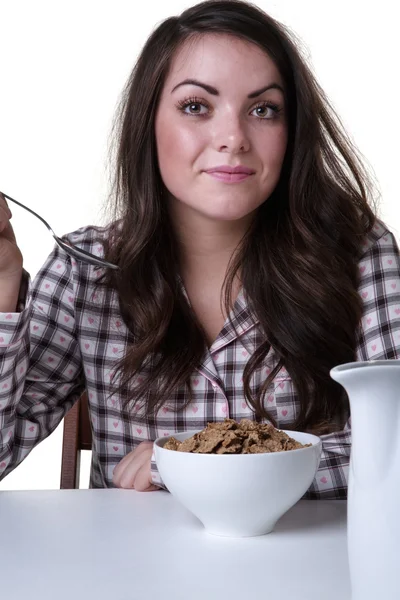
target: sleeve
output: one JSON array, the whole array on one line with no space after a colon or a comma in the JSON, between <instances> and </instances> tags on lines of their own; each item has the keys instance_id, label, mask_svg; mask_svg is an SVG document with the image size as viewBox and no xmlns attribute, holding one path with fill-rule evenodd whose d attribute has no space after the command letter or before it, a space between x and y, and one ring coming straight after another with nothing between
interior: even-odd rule
<instances>
[{"instance_id":1,"label":"sleeve","mask_svg":"<svg viewBox=\"0 0 400 600\"><path fill-rule=\"evenodd\" d=\"M32 283L24 270L19 296L17 313L0 313L0 480L13 470L31 451L36 445L53 431L83 391L85 384L75 322L76 285L73 279L71 260L56 246Z\"/></svg>"},{"instance_id":2,"label":"sleeve","mask_svg":"<svg viewBox=\"0 0 400 600\"><path fill-rule=\"evenodd\" d=\"M383 359L400 359L400 258L399 249L393 234L384 228L382 234L371 244L362 257L359 264L360 272L360 280L359 293L363 301L363 314L359 334L356 353L358 361L365 361ZM351 417L342 431L321 436L323 447L319 469L316 477L305 498L346 498L351 445ZM377 230L382 229L381 225L377 225Z\"/></svg>"}]
</instances>

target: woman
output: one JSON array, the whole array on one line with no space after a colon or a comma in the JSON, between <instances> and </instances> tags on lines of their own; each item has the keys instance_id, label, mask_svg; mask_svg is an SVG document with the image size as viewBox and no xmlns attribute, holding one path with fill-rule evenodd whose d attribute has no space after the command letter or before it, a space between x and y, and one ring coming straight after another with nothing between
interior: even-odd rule
<instances>
[{"instance_id":1,"label":"woman","mask_svg":"<svg viewBox=\"0 0 400 600\"><path fill-rule=\"evenodd\" d=\"M400 343L399 254L395 239L372 210L372 186L355 150L341 130L329 103L284 27L255 7L240 1L204 2L162 23L149 38L128 81L116 122L117 146L112 216L107 227L83 227L64 239L119 266L119 271L100 269L70 258L56 246L26 294L27 277L9 220L11 216L3 197L0 216L0 417L1 421L0 472L4 477L23 460L36 444L50 434L86 388L88 392L93 433L91 487L120 487L154 491L162 486L152 455L154 438L184 430L197 429L226 417L266 420L281 428L314 432L323 438L323 454L317 475L307 494L307 498L345 498L351 438L349 407L345 392L328 374L332 366L359 359L398 358Z\"/></svg>"}]
</instances>

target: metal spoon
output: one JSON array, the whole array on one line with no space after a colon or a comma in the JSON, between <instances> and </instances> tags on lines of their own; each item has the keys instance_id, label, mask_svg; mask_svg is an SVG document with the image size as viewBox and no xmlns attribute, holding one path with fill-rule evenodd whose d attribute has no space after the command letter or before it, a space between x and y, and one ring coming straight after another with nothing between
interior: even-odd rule
<instances>
[{"instance_id":1,"label":"metal spoon","mask_svg":"<svg viewBox=\"0 0 400 600\"><path fill-rule=\"evenodd\" d=\"M114 269L119 269L119 266L115 265L100 258L84 250L65 242L55 234L50 226L41 216L31 209L19 202L2 192L0 193L7 199L28 211L38 218L47 228L51 233L55 241L67 254L87 263L111 268Z\"/></svg>"}]
</instances>

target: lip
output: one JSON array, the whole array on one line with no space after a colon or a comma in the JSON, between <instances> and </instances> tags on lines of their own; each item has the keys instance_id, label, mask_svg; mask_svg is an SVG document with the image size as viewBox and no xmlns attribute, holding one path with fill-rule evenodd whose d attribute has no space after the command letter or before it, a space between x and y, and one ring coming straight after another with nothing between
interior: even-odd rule
<instances>
[{"instance_id":1,"label":"lip","mask_svg":"<svg viewBox=\"0 0 400 600\"><path fill-rule=\"evenodd\" d=\"M239 173L234 173L228 172L216 171L214 172L207 172L208 175L222 182L230 184L239 183L248 179L252 176L243 172Z\"/></svg>"},{"instance_id":2,"label":"lip","mask_svg":"<svg viewBox=\"0 0 400 600\"><path fill-rule=\"evenodd\" d=\"M256 173L253 169L243 166L239 165L234 167L227 165L222 165L206 170L207 173L218 173L237 174L241 174L250 175Z\"/></svg>"}]
</instances>

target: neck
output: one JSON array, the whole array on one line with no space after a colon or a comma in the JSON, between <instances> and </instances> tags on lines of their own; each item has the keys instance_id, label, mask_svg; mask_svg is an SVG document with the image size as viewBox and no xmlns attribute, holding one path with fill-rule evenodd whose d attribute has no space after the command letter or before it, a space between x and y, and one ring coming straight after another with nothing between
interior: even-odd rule
<instances>
[{"instance_id":1,"label":"neck","mask_svg":"<svg viewBox=\"0 0 400 600\"><path fill-rule=\"evenodd\" d=\"M243 219L234 221L216 221L190 210L177 210L173 208L170 212L173 226L180 250L180 260L183 273L205 271L210 276L225 273L229 262L251 223L252 216L247 216Z\"/></svg>"}]
</instances>

